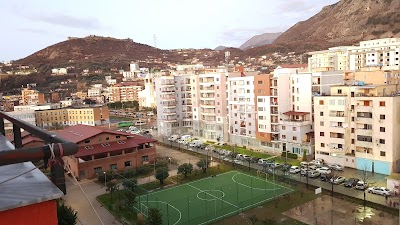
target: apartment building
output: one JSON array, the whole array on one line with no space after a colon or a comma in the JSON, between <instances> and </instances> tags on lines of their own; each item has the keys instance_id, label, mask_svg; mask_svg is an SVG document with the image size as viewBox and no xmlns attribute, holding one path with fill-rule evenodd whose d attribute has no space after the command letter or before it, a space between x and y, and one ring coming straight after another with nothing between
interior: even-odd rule
<instances>
[{"instance_id":1,"label":"apartment building","mask_svg":"<svg viewBox=\"0 0 400 225\"><path fill-rule=\"evenodd\" d=\"M156 107L156 98L155 83L155 79L151 73L147 73L145 77L143 78L144 80L144 88L143 90L138 92L139 104L140 107Z\"/></svg>"},{"instance_id":2,"label":"apartment building","mask_svg":"<svg viewBox=\"0 0 400 225\"><path fill-rule=\"evenodd\" d=\"M388 175L393 172L398 172L400 168L400 154L397 150L400 146L400 141L398 138L400 131L399 125L400 117L400 97L398 93L397 85L365 85L362 81L357 85L348 85L332 86L330 96L317 96L314 98L315 132L316 137L315 150L315 157L324 159L329 163L338 163L344 166Z\"/></svg>"},{"instance_id":3,"label":"apartment building","mask_svg":"<svg viewBox=\"0 0 400 225\"><path fill-rule=\"evenodd\" d=\"M109 124L109 114L108 107L101 106L97 107L80 107L82 108L73 107L57 109L43 110L39 110L35 112L36 121L36 125L42 128L58 128L64 126L71 126L79 124L83 124L91 126L97 126L102 125Z\"/></svg>"},{"instance_id":4,"label":"apartment building","mask_svg":"<svg viewBox=\"0 0 400 225\"><path fill-rule=\"evenodd\" d=\"M133 101L137 101L139 100L138 93L142 90L142 86L138 85L138 83L136 82L123 82L125 83L120 83L113 86L110 94L109 101L112 102L117 102L122 101L120 102Z\"/></svg>"},{"instance_id":5,"label":"apartment building","mask_svg":"<svg viewBox=\"0 0 400 225\"><path fill-rule=\"evenodd\" d=\"M21 101L22 105L40 104L46 103L45 102L45 97L43 93L40 93L36 90L29 89L27 88L23 88L25 89L21 90L22 99Z\"/></svg>"},{"instance_id":6,"label":"apartment building","mask_svg":"<svg viewBox=\"0 0 400 225\"><path fill-rule=\"evenodd\" d=\"M358 46L345 46L329 48L328 50L309 52L310 57L308 61L310 71L330 71L359 70L367 68L371 70L399 70L400 68L399 64L400 40L399 38L386 38L384 39L380 39L364 41L361 41Z\"/></svg>"},{"instance_id":7,"label":"apartment building","mask_svg":"<svg viewBox=\"0 0 400 225\"><path fill-rule=\"evenodd\" d=\"M239 145L250 146L257 146L258 144L256 138L256 125L257 127L256 119L257 111L255 107L255 93L254 82L257 75L253 74L246 74L246 76L230 78L228 78L228 99L229 125L230 143Z\"/></svg>"}]
</instances>

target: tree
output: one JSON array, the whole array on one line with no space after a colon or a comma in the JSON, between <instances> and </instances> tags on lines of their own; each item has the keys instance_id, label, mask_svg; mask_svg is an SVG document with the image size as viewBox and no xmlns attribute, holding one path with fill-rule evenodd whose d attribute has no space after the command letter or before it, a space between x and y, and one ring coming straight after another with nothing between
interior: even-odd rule
<instances>
[{"instance_id":1,"label":"tree","mask_svg":"<svg viewBox=\"0 0 400 225\"><path fill-rule=\"evenodd\" d=\"M106 190L110 192L111 196L111 202L112 204L113 191L114 193L117 189L118 191L119 186L116 181L117 180L112 180L106 183L106 188L107 186Z\"/></svg>"},{"instance_id":2,"label":"tree","mask_svg":"<svg viewBox=\"0 0 400 225\"><path fill-rule=\"evenodd\" d=\"M126 189L131 190L129 191L134 191L134 190L137 186L137 179L135 178L130 178L132 179L125 180L122 182L122 186Z\"/></svg>"},{"instance_id":3,"label":"tree","mask_svg":"<svg viewBox=\"0 0 400 225\"><path fill-rule=\"evenodd\" d=\"M185 163L181 165L178 168L178 173L180 174L184 174L184 175L186 178L188 173L189 175L193 170L193 165L189 163Z\"/></svg>"},{"instance_id":4,"label":"tree","mask_svg":"<svg viewBox=\"0 0 400 225\"><path fill-rule=\"evenodd\" d=\"M307 161L307 155L306 150L303 150L303 156L302 161Z\"/></svg>"},{"instance_id":5,"label":"tree","mask_svg":"<svg viewBox=\"0 0 400 225\"><path fill-rule=\"evenodd\" d=\"M131 191L127 190L124 192L125 198L125 205L129 207L135 204L136 200L137 194Z\"/></svg>"},{"instance_id":6,"label":"tree","mask_svg":"<svg viewBox=\"0 0 400 225\"><path fill-rule=\"evenodd\" d=\"M196 164L198 167L202 169L204 173L206 173L210 163L209 160L205 159L207 158L203 158L199 160Z\"/></svg>"},{"instance_id":7,"label":"tree","mask_svg":"<svg viewBox=\"0 0 400 225\"><path fill-rule=\"evenodd\" d=\"M58 221L58 225L75 225L77 222L77 212L76 212L70 207L63 204L61 204L57 203L57 211Z\"/></svg>"},{"instance_id":8,"label":"tree","mask_svg":"<svg viewBox=\"0 0 400 225\"><path fill-rule=\"evenodd\" d=\"M159 209L154 208L150 208L148 212L148 217L146 223L146 225L161 225L163 224L162 215Z\"/></svg>"},{"instance_id":9,"label":"tree","mask_svg":"<svg viewBox=\"0 0 400 225\"><path fill-rule=\"evenodd\" d=\"M165 179L168 177L169 177L168 168L166 167L161 167L156 169L155 178L160 181L160 184L163 184Z\"/></svg>"}]
</instances>

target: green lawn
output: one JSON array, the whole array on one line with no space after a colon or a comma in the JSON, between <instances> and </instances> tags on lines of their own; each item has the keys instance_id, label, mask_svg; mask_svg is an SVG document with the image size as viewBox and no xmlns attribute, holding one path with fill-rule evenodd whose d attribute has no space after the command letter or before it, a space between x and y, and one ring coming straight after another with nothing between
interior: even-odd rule
<instances>
[{"instance_id":1,"label":"green lawn","mask_svg":"<svg viewBox=\"0 0 400 225\"><path fill-rule=\"evenodd\" d=\"M223 149L238 153L243 154L249 155L249 156L254 157L265 158L269 158L273 156L262 152L258 152L253 150L251 150L241 147L237 146L235 147L228 145L215 145L215 143L213 142L207 142L205 143L214 145L215 148ZM301 161L289 158L287 158L287 162L293 165L299 166ZM283 157L279 156L275 158L276 162L280 163L281 164L285 163L286 160L285 157Z\"/></svg>"},{"instance_id":2,"label":"green lawn","mask_svg":"<svg viewBox=\"0 0 400 225\"><path fill-rule=\"evenodd\" d=\"M272 200L276 196L284 195L294 190L257 177L236 171L231 171L215 176L209 176L203 179L183 184L167 189L141 195L136 201L134 207L137 211L141 211L146 216L149 208L158 208L162 212L164 224L205 224L230 216L237 214L243 211L257 206L265 202Z\"/></svg>"}]
</instances>

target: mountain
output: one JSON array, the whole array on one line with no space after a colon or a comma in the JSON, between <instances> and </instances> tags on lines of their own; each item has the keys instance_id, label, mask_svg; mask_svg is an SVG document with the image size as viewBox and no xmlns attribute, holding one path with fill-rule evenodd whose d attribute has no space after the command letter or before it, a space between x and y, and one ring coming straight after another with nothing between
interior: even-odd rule
<instances>
[{"instance_id":1,"label":"mountain","mask_svg":"<svg viewBox=\"0 0 400 225\"><path fill-rule=\"evenodd\" d=\"M304 43L324 42L335 43L342 43L353 44L362 40L366 40L390 37L400 37L400 0L342 0L334 4L325 7L317 14L305 21L300 21L278 37L272 44L285 44L289 43L302 45Z\"/></svg>"},{"instance_id":2,"label":"mountain","mask_svg":"<svg viewBox=\"0 0 400 225\"><path fill-rule=\"evenodd\" d=\"M258 35L255 36L251 38L239 47L242 50L244 50L255 47L266 45L271 43L278 37L283 33L281 32L277 33L266 33Z\"/></svg>"},{"instance_id":3,"label":"mountain","mask_svg":"<svg viewBox=\"0 0 400 225\"><path fill-rule=\"evenodd\" d=\"M218 51L222 51L226 49L227 47L228 49L228 47L220 45L220 46L217 47L213 50Z\"/></svg>"},{"instance_id":4,"label":"mountain","mask_svg":"<svg viewBox=\"0 0 400 225\"><path fill-rule=\"evenodd\" d=\"M76 62L85 63L102 62L113 63L128 63L131 61L135 61L144 60L148 58L158 58L163 54L168 54L168 51L156 48L146 45L133 42L131 39L119 39L107 37L101 37L92 35L84 38L68 38L68 40L50 46L32 54L25 58L16 61L16 63L29 65L48 64L55 65L59 64L61 65L69 62L78 63Z\"/></svg>"}]
</instances>

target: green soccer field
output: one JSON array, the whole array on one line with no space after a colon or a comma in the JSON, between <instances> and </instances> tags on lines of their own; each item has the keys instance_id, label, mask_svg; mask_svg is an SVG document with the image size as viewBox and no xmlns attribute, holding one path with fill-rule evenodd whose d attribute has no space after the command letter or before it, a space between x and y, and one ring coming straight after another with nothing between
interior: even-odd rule
<instances>
[{"instance_id":1,"label":"green soccer field","mask_svg":"<svg viewBox=\"0 0 400 225\"><path fill-rule=\"evenodd\" d=\"M180 185L175 187L142 195L137 199L134 207L137 211L141 211L146 217L149 208L159 208L163 216L163 224L169 225L186 224L206 224L239 213L244 210L255 207L263 203L274 199L274 196L279 196L293 191L292 189L276 184L272 183L272 174L267 180L264 173L264 177L258 177L235 171L231 171L226 173Z\"/></svg>"}]
</instances>

